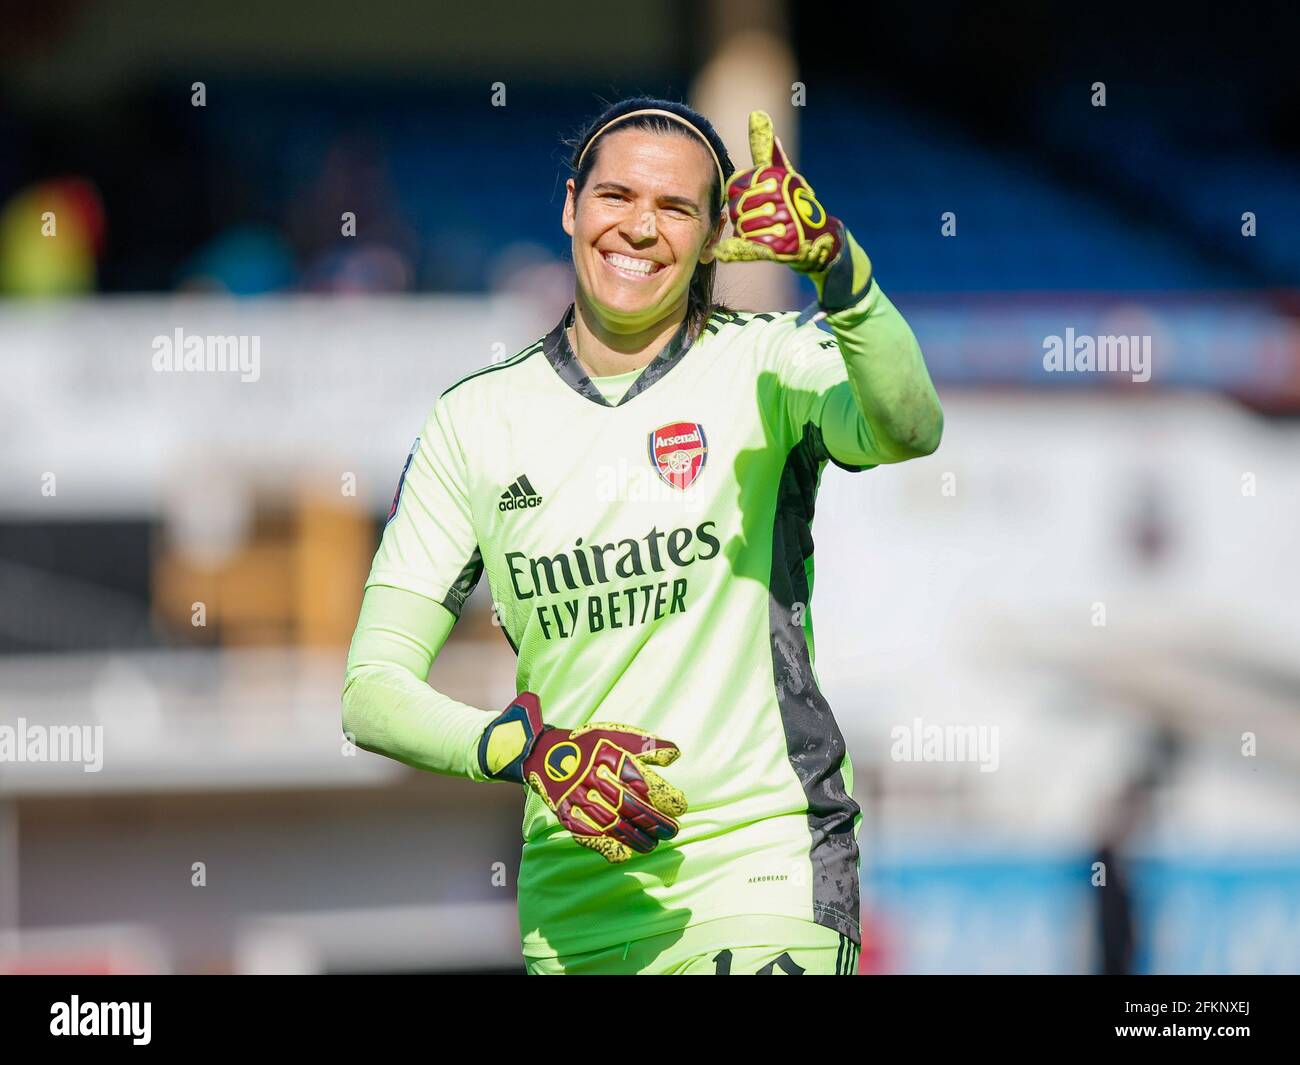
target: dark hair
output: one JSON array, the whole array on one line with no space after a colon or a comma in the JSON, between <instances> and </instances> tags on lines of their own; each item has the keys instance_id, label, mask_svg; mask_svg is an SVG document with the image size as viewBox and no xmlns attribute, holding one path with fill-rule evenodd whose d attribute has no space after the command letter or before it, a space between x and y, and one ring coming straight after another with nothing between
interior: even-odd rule
<instances>
[{"instance_id":1,"label":"dark hair","mask_svg":"<svg viewBox=\"0 0 1300 1065\"><path fill-rule=\"evenodd\" d=\"M723 181L730 177L734 168L724 143L708 119L683 103L646 97L634 97L611 105L590 121L576 137L565 142L572 150L570 164L577 193L582 190L598 158L600 145L592 142L594 136L610 123L615 123L600 136L623 129L641 129L659 133L692 138L692 134L679 123L662 115L636 115L621 122L617 121L620 116L647 109L667 111L687 122L708 142L722 168L721 179L715 170L710 186L708 226L711 230L723 213ZM688 345L696 342L713 312L728 309L714 298L716 261L696 264L689 288L686 320Z\"/></svg>"}]
</instances>

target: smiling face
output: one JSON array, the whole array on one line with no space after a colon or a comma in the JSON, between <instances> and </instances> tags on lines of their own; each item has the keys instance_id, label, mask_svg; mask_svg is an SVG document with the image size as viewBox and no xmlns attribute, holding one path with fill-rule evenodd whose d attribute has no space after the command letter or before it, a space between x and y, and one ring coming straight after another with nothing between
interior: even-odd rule
<instances>
[{"instance_id":1,"label":"smiling face","mask_svg":"<svg viewBox=\"0 0 1300 1065\"><path fill-rule=\"evenodd\" d=\"M572 239L572 253L580 295L612 333L644 330L684 307L697 263L709 261L723 224L711 195L718 173L708 149L693 134L664 134L633 128L606 134L598 142L599 154L580 193L570 178L562 225Z\"/></svg>"}]
</instances>

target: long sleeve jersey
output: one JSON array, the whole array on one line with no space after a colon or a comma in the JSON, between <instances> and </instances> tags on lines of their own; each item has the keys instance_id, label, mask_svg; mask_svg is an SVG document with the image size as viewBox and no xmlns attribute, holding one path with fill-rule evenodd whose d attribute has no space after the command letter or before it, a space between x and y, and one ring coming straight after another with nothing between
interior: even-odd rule
<instances>
[{"instance_id":1,"label":"long sleeve jersey","mask_svg":"<svg viewBox=\"0 0 1300 1065\"><path fill-rule=\"evenodd\" d=\"M691 802L677 838L618 867L574 843L539 797L525 790L519 905L524 954L535 958L591 950L720 917L768 913L814 920L858 941L858 809L847 747L814 674L812 524L818 485L828 464L854 472L908 456L879 427L939 410L915 337L875 284L857 305L827 318L830 331L796 323L796 314L717 311L692 345L683 327L641 372L593 381L584 372L565 338L573 307L551 332L513 357L460 379L437 399L412 449L373 565L349 662L343 718L358 744L427 770L484 779L475 751L491 712L457 703L426 684L427 671L473 588L486 575L498 622L518 657L516 689L538 693L547 724L571 728L593 720L634 725L677 743L682 757L663 772Z\"/></svg>"}]
</instances>

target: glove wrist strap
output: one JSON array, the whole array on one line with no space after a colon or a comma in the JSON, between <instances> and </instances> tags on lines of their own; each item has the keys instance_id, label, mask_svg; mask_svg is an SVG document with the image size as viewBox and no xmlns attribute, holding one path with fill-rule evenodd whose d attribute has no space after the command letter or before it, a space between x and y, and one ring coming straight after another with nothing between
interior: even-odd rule
<instances>
[{"instance_id":1,"label":"glove wrist strap","mask_svg":"<svg viewBox=\"0 0 1300 1065\"><path fill-rule=\"evenodd\" d=\"M843 247L833 262L821 273L812 276L818 292L818 305L825 314L832 314L856 305L868 294L873 282L872 264L866 253L842 224Z\"/></svg>"},{"instance_id":2,"label":"glove wrist strap","mask_svg":"<svg viewBox=\"0 0 1300 1065\"><path fill-rule=\"evenodd\" d=\"M524 783L524 763L532 752L542 734L548 727L542 721L539 698L530 691L519 694L505 710L488 724L480 738L478 748L479 766L484 775L491 779Z\"/></svg>"}]
</instances>

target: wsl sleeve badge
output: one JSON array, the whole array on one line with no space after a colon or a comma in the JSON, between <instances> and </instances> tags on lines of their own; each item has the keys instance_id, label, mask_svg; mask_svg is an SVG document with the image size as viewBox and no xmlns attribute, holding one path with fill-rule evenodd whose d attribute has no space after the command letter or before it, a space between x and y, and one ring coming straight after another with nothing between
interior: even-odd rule
<instances>
[{"instance_id":1,"label":"wsl sleeve badge","mask_svg":"<svg viewBox=\"0 0 1300 1065\"><path fill-rule=\"evenodd\" d=\"M648 447L650 461L663 481L680 490L684 490L694 482L703 470L707 457L707 440L701 423L677 422L664 425L649 434Z\"/></svg>"},{"instance_id":2,"label":"wsl sleeve badge","mask_svg":"<svg viewBox=\"0 0 1300 1065\"><path fill-rule=\"evenodd\" d=\"M408 471L421 442L421 437L416 437L406 459L400 475L398 484L386 520L386 524L392 521L398 512L402 491Z\"/></svg>"}]
</instances>

